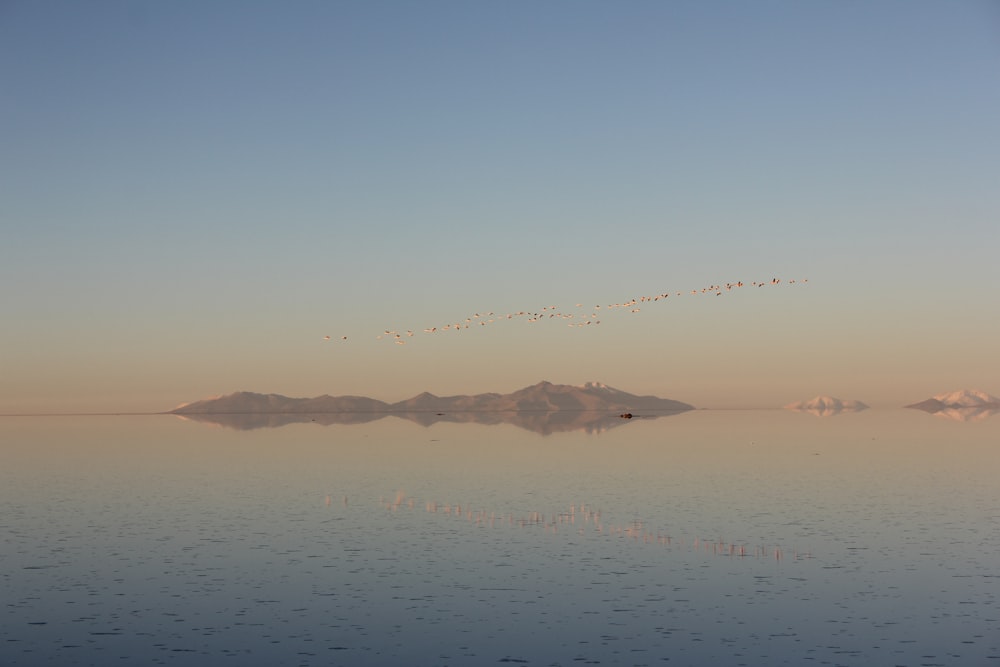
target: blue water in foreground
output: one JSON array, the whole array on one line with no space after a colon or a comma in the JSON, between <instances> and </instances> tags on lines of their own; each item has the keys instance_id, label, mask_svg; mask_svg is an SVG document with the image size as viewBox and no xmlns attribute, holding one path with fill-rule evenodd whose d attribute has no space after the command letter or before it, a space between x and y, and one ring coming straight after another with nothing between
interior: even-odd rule
<instances>
[{"instance_id":1,"label":"blue water in foreground","mask_svg":"<svg viewBox=\"0 0 1000 667\"><path fill-rule=\"evenodd\" d=\"M1000 415L972 422L950 421L915 411L870 411L826 417L780 411L700 411L618 423L603 432L568 431L542 435L511 425L439 424L427 427L395 418L354 425L298 424L241 431L165 416L0 418L0 665L664 665L999 665L1000 645Z\"/></svg>"}]
</instances>

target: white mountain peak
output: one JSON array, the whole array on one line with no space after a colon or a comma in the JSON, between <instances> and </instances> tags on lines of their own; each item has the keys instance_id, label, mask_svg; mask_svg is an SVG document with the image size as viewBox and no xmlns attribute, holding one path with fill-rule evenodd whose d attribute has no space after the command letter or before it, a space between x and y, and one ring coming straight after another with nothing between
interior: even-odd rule
<instances>
[{"instance_id":1,"label":"white mountain peak","mask_svg":"<svg viewBox=\"0 0 1000 667\"><path fill-rule=\"evenodd\" d=\"M593 389L608 390L611 388L607 385L599 382L587 382L580 388L587 389Z\"/></svg>"}]
</instances>

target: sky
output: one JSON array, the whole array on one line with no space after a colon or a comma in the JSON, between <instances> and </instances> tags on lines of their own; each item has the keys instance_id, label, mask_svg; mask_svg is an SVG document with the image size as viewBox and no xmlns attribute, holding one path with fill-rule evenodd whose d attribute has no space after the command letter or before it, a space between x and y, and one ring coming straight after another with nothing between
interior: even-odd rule
<instances>
[{"instance_id":1,"label":"sky","mask_svg":"<svg viewBox=\"0 0 1000 667\"><path fill-rule=\"evenodd\" d=\"M892 408L965 387L1000 395L1000 3L982 1L762 2L524 2L197 2L0 2L0 413L165 411L183 402L244 390L293 396L363 395L394 402L426 390L439 395L512 391L542 380L570 384L598 381L637 394L653 394L707 408L774 407L824 394ZM515 318L456 332L422 332L480 314L534 313L554 304L560 313L603 310L600 326L566 327L576 320ZM781 284L691 295L707 286L776 279ZM633 309L606 307L663 292L674 296ZM395 345L384 330L403 332L407 344Z\"/></svg>"}]
</instances>

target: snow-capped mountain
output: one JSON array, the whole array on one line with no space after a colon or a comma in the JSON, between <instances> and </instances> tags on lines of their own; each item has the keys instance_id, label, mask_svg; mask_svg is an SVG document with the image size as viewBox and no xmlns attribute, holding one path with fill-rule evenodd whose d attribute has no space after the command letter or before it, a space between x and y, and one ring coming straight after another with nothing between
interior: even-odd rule
<instances>
[{"instance_id":1,"label":"snow-capped mountain","mask_svg":"<svg viewBox=\"0 0 1000 667\"><path fill-rule=\"evenodd\" d=\"M986 418L1000 412L1000 399L985 392L977 390L961 390L940 394L920 402L904 407L922 410L939 416L958 421L973 421Z\"/></svg>"},{"instance_id":2,"label":"snow-capped mountain","mask_svg":"<svg viewBox=\"0 0 1000 667\"><path fill-rule=\"evenodd\" d=\"M920 402L905 406L909 408L914 408L934 412L948 408L989 408L993 407L1000 408L1000 399L985 392L977 390L961 390L957 391L939 394Z\"/></svg>"}]
</instances>

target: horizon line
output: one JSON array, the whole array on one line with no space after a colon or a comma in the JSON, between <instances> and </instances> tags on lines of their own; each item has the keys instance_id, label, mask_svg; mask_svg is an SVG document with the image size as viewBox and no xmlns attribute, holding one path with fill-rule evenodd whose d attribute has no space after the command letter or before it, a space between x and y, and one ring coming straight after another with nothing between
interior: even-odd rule
<instances>
[{"instance_id":1,"label":"horizon line","mask_svg":"<svg viewBox=\"0 0 1000 667\"><path fill-rule=\"evenodd\" d=\"M170 410L168 411L142 411L138 412L116 411L92 412L34 412L0 413L0 417L77 417L104 416L166 416L187 417L188 415ZM243 412L194 413L198 414L341 414L350 413L382 413L391 414L396 411L370 410L351 410L334 412L322 411L298 412L287 412L283 411L260 413L256 411ZM771 410L787 410L792 412L803 411L789 408L785 406L766 406L764 407L695 407L691 410L683 410L683 412L698 411L748 411ZM466 410L445 410L452 413L471 412L550 412L567 410ZM869 407L865 410L881 410L912 409L909 405ZM593 410L581 409L577 412L596 412L604 410ZM670 410L652 410L649 412L665 412Z\"/></svg>"}]
</instances>

